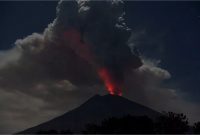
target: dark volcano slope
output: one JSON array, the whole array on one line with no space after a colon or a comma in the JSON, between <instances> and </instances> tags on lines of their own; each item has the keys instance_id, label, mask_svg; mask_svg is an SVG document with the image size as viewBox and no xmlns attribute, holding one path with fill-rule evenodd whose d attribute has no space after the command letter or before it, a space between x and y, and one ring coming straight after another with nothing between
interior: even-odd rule
<instances>
[{"instance_id":1,"label":"dark volcano slope","mask_svg":"<svg viewBox=\"0 0 200 135\"><path fill-rule=\"evenodd\" d=\"M121 117L128 114L136 116L141 116L145 115L149 117L154 119L160 115L160 113L153 110L149 108L129 100L123 97L117 96L108 95L102 96L97 95L95 96L94 96L77 108L62 115L49 121L28 129L21 132L19 133L36 133L39 131L58 130L56 131L66 130L70 129L72 132L79 133L83 130L86 124L91 123L96 123L100 122L106 118L113 117Z\"/></svg>"}]
</instances>

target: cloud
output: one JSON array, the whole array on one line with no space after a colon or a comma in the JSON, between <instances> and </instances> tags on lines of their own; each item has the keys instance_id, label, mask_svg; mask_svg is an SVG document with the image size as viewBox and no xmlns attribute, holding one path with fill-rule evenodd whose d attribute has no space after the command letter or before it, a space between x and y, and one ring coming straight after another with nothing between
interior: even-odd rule
<instances>
[{"instance_id":1,"label":"cloud","mask_svg":"<svg viewBox=\"0 0 200 135\"><path fill-rule=\"evenodd\" d=\"M21 53L17 47L14 47L13 49L5 51L0 51L0 69L9 64L11 64L15 62L19 59Z\"/></svg>"},{"instance_id":2,"label":"cloud","mask_svg":"<svg viewBox=\"0 0 200 135\"><path fill-rule=\"evenodd\" d=\"M127 94L128 95L135 96L131 98L137 100L144 104L155 103L157 104L158 102L154 100L161 100L158 98L161 98L164 100L169 100L174 97L176 97L175 93L173 91L162 86L163 81L170 78L171 75L170 74L168 71L158 67L157 65L157 61L148 60L144 60L144 65L142 66L138 69L133 71L131 75L129 72L126 76L126 87L125 87ZM164 99L163 98L164 96L166 98Z\"/></svg>"},{"instance_id":3,"label":"cloud","mask_svg":"<svg viewBox=\"0 0 200 135\"><path fill-rule=\"evenodd\" d=\"M166 80L170 79L171 78L171 74L166 70L159 67L159 65L160 61L156 60L149 59L143 58L143 63L145 64L138 69L133 71L131 75L129 72L126 76L126 82L124 96L137 102L150 107L161 112L164 111L171 111L179 113L183 113L187 115L191 124L200 119L199 115L198 114L200 111L198 108L199 104L197 103L190 102L186 100L182 97L183 93L182 92L168 86L164 85Z\"/></svg>"}]
</instances>

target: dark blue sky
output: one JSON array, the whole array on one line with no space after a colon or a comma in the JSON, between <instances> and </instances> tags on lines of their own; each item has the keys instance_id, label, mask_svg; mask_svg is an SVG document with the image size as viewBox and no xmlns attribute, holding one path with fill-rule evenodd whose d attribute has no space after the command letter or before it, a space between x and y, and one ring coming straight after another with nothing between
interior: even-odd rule
<instances>
[{"instance_id":1,"label":"dark blue sky","mask_svg":"<svg viewBox=\"0 0 200 135\"><path fill-rule=\"evenodd\" d=\"M128 25L132 28L135 33L145 31L138 40L139 49L141 53L145 54L146 57L160 59L162 61L160 66L166 69L171 73L172 77L168 82L172 87L179 89L187 93L186 99L200 102L200 92L199 88L200 76L200 37L199 39L200 31L200 2L126 2L126 16L128 21ZM32 2L13 2L0 2L0 14L1 18L0 25L0 50L5 50L11 48L16 39L22 38L35 32L42 32L47 25L52 22L56 15L56 7L57 3L56 1L42 2L38 1Z\"/></svg>"},{"instance_id":2,"label":"dark blue sky","mask_svg":"<svg viewBox=\"0 0 200 135\"><path fill-rule=\"evenodd\" d=\"M199 69L200 69L200 16L200 2L184 2L128 2L127 11L128 9L127 16L130 18L129 25L133 28L145 29L146 34L142 39L144 44L141 49L148 57L156 58L161 59L161 66L169 71L173 78L169 81L174 88L180 89L189 94L186 98L189 100L200 101L200 93L199 89L200 75Z\"/></svg>"}]
</instances>

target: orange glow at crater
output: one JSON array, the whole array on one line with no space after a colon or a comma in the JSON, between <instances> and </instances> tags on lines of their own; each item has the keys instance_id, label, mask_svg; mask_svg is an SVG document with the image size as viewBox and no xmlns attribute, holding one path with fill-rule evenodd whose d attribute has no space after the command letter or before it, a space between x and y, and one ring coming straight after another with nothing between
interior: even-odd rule
<instances>
[{"instance_id":1,"label":"orange glow at crater","mask_svg":"<svg viewBox=\"0 0 200 135\"><path fill-rule=\"evenodd\" d=\"M108 91L111 95L115 95L122 96L122 92L121 85L112 75L109 71L109 70L105 68L102 68L98 70L98 73L100 77L103 81Z\"/></svg>"}]
</instances>

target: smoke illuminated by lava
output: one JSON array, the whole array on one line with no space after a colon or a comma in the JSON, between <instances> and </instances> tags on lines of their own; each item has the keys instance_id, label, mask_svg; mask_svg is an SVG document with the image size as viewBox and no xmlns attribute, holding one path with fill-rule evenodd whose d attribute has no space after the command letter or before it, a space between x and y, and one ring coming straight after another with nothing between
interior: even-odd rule
<instances>
[{"instance_id":1,"label":"smoke illuminated by lava","mask_svg":"<svg viewBox=\"0 0 200 135\"><path fill-rule=\"evenodd\" d=\"M94 64L93 56L90 50L89 45L85 42L82 41L80 32L77 30L72 28L64 32L64 37L68 42L68 46L78 55L85 60L91 64L93 63Z\"/></svg>"},{"instance_id":2,"label":"smoke illuminated by lava","mask_svg":"<svg viewBox=\"0 0 200 135\"><path fill-rule=\"evenodd\" d=\"M69 45L70 48L74 50L74 52L78 54L81 57L90 63L94 66L96 67L97 65L95 61L94 63L94 59L89 47L89 45L81 41L82 40L80 35L79 31L78 31L74 29L68 29L64 34L65 38L70 42ZM122 94L121 82L117 81L116 79L106 67L98 69L97 70L98 74L100 78L101 78L104 83L104 84L108 91L111 95L116 95L114 94L121 96Z\"/></svg>"},{"instance_id":3,"label":"smoke illuminated by lava","mask_svg":"<svg viewBox=\"0 0 200 135\"><path fill-rule=\"evenodd\" d=\"M105 85L107 89L111 95L117 95L121 96L122 94L122 90L121 85L120 83L122 82L117 82L117 81L112 75L109 71L109 70L105 68L102 68L98 70L98 73L100 77L104 82Z\"/></svg>"}]
</instances>

